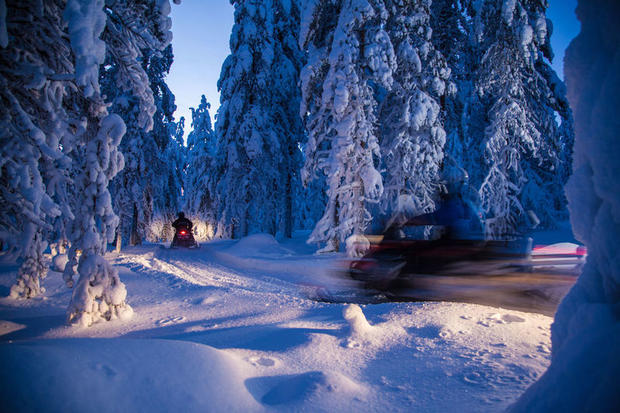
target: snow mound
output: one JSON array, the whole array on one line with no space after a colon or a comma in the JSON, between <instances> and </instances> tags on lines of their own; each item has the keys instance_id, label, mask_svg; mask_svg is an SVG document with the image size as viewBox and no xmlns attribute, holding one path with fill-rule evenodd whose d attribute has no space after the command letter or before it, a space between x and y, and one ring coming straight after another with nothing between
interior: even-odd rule
<instances>
[{"instance_id":1,"label":"snow mound","mask_svg":"<svg viewBox=\"0 0 620 413\"><path fill-rule=\"evenodd\" d=\"M289 256L293 254L293 252L281 246L278 242L272 235L260 233L262 234L254 234L243 238L224 251L230 254L243 257L262 257L285 256Z\"/></svg>"},{"instance_id":2,"label":"snow mound","mask_svg":"<svg viewBox=\"0 0 620 413\"><path fill-rule=\"evenodd\" d=\"M343 308L343 316L349 325L349 335L344 342L344 346L350 348L361 347L361 343L368 343L372 342L375 335L376 327L370 325L367 320L361 308L355 304L349 304Z\"/></svg>"},{"instance_id":3,"label":"snow mound","mask_svg":"<svg viewBox=\"0 0 620 413\"><path fill-rule=\"evenodd\" d=\"M344 307L343 311L343 315L345 319L349 324L351 336L366 336L372 332L373 328L368 322L362 310L357 304L351 304Z\"/></svg>"},{"instance_id":4,"label":"snow mound","mask_svg":"<svg viewBox=\"0 0 620 413\"><path fill-rule=\"evenodd\" d=\"M68 261L68 257L67 254L56 254L52 259L52 264L51 269L54 271L60 272L64 272L65 268L66 265Z\"/></svg>"},{"instance_id":5,"label":"snow mound","mask_svg":"<svg viewBox=\"0 0 620 413\"><path fill-rule=\"evenodd\" d=\"M0 377L0 397L6 411L78 411L82 412L101 411L171 411L202 412L214 409L221 411L257 411L260 407L251 394L244 390L244 362L220 350L194 343L164 340L96 339L66 339L41 341L32 343L0 345L0 363L3 367Z\"/></svg>"},{"instance_id":6,"label":"snow mound","mask_svg":"<svg viewBox=\"0 0 620 413\"><path fill-rule=\"evenodd\" d=\"M363 399L366 392L365 388L348 377L342 374L334 372L311 371L297 374L253 378L246 381L246 386L258 401L264 405L282 408L291 408L296 405L314 405L318 402L323 405L329 399L349 400L352 396ZM338 404L338 400L330 401ZM334 405L328 402L327 404Z\"/></svg>"}]
</instances>

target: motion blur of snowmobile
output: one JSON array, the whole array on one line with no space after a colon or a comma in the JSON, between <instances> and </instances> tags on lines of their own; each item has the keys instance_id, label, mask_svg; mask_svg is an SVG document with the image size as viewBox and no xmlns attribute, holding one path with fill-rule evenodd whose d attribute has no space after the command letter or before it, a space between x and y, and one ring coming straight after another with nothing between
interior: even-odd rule
<instances>
[{"instance_id":1,"label":"motion blur of snowmobile","mask_svg":"<svg viewBox=\"0 0 620 413\"><path fill-rule=\"evenodd\" d=\"M453 301L468 302L553 314L559 302L576 280L577 271L585 260L585 249L573 244L532 248L532 239L524 235L511 234L503 239L485 239L482 215L464 194L467 190L467 173L463 171L457 178L447 182L445 191L435 212L412 217L392 218L382 235L366 236L370 246L363 257L349 262L348 275L367 289L377 290L392 300L441 301ZM416 226L429 226L443 229L439 238L429 240L415 239L407 236L406 231ZM537 219L533 213L529 213L532 228L537 224Z\"/></svg>"},{"instance_id":2,"label":"motion blur of snowmobile","mask_svg":"<svg viewBox=\"0 0 620 413\"><path fill-rule=\"evenodd\" d=\"M189 248L198 248L199 244L195 241L192 230L193 228L193 224L190 220L186 218L184 212L179 212L178 217L171 225L175 228L175 232L170 248L176 248L180 247Z\"/></svg>"}]
</instances>

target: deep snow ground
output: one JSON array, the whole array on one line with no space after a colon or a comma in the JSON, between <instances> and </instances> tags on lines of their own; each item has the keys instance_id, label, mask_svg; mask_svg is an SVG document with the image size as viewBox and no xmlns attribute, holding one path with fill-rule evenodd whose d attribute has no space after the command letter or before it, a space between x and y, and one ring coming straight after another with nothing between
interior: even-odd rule
<instances>
[{"instance_id":1,"label":"deep snow ground","mask_svg":"<svg viewBox=\"0 0 620 413\"><path fill-rule=\"evenodd\" d=\"M118 267L136 315L127 322L113 321L82 329L64 326L64 314L71 292L64 287L60 273L51 272L45 281L46 297L23 301L0 298L0 396L10 411L27 411L43 408L47 411L266 411L464 411L499 411L510 405L548 367L550 356L549 328L552 318L541 315L470 304L448 303L386 303L355 306L318 302L309 298L319 291L346 291L351 288L350 281L333 276L340 256L315 256L301 238L281 243L261 234L238 241L223 241L206 244L199 250L169 250L153 245L131 248L120 254L109 254L108 258ZM3 263L0 275L0 296L6 296L18 267Z\"/></svg>"}]
</instances>

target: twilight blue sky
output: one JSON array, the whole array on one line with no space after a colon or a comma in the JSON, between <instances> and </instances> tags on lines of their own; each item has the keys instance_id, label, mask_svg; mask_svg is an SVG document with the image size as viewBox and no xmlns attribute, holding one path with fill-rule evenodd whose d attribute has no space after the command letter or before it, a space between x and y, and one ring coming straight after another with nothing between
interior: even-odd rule
<instances>
[{"instance_id":1,"label":"twilight blue sky","mask_svg":"<svg viewBox=\"0 0 620 413\"><path fill-rule=\"evenodd\" d=\"M175 116L177 120L184 115L186 119L186 134L191 128L191 113L189 108L198 106L203 93L211 104L211 115L214 116L219 106L219 95L217 85L222 64L229 53L229 39L233 23L233 9L228 0L183 0L180 5L172 4L173 40L174 61L167 81L176 98L177 110ZM553 23L552 47L555 54L553 66L559 76L563 79L563 61L564 51L572 39L578 34L580 27L574 13L577 0L550 0L547 16Z\"/></svg>"},{"instance_id":2,"label":"twilight blue sky","mask_svg":"<svg viewBox=\"0 0 620 413\"><path fill-rule=\"evenodd\" d=\"M577 0L548 0L549 6L547 10L547 18L551 20L553 24L553 30L551 38L551 43L555 56L552 65L554 69L563 80L563 61L565 49L573 38L576 37L580 30L580 24L575 15L575 11L577 4Z\"/></svg>"},{"instance_id":3,"label":"twilight blue sky","mask_svg":"<svg viewBox=\"0 0 620 413\"><path fill-rule=\"evenodd\" d=\"M229 39L233 24L233 8L228 0L183 0L180 5L172 4L173 42L174 61L167 82L176 98L177 110L175 114L175 119L185 116L186 134L191 128L191 116L190 107L198 107L202 93L212 105L210 113L213 118L219 105L219 94L217 90L217 83L223 62L230 52Z\"/></svg>"}]
</instances>

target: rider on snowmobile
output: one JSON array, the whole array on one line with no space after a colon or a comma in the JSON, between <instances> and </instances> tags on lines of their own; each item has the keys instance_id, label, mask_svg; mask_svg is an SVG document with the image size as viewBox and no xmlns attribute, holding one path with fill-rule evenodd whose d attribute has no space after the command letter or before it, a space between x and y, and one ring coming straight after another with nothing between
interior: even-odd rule
<instances>
[{"instance_id":1,"label":"rider on snowmobile","mask_svg":"<svg viewBox=\"0 0 620 413\"><path fill-rule=\"evenodd\" d=\"M177 232L180 228L184 228L190 231L192 230L193 224L190 220L186 218L184 212L180 212L178 213L178 217L172 224L172 225L175 229Z\"/></svg>"},{"instance_id":2,"label":"rider on snowmobile","mask_svg":"<svg viewBox=\"0 0 620 413\"><path fill-rule=\"evenodd\" d=\"M352 263L353 279L362 280L375 289L394 288L414 274L430 274L441 273L444 267L453 265L461 261L475 259L485 245L484 228L481 217L476 207L475 194L467 185L468 175L464 169L456 166L445 170L441 184L444 188L441 198L437 201L435 212L409 217L406 210L391 219L393 223L388 226L378 248L366 255L367 260ZM424 240L408 239L403 229L409 226L442 226L442 236L437 239Z\"/></svg>"},{"instance_id":3,"label":"rider on snowmobile","mask_svg":"<svg viewBox=\"0 0 620 413\"><path fill-rule=\"evenodd\" d=\"M456 167L450 170L445 174L444 183L445 189L438 203L438 208L433 212L421 215L408 219L405 225L439 225L445 229L441 239L450 240L466 240L475 241L484 239L484 226L482 222L481 214L474 204L471 200L471 191L468 185L468 174L464 169Z\"/></svg>"},{"instance_id":4,"label":"rider on snowmobile","mask_svg":"<svg viewBox=\"0 0 620 413\"><path fill-rule=\"evenodd\" d=\"M175 229L175 233L171 244L171 248L179 247L194 248L199 247L195 240L192 233L192 229L193 225L191 221L185 217L184 212L179 212L178 217L172 224Z\"/></svg>"}]
</instances>

